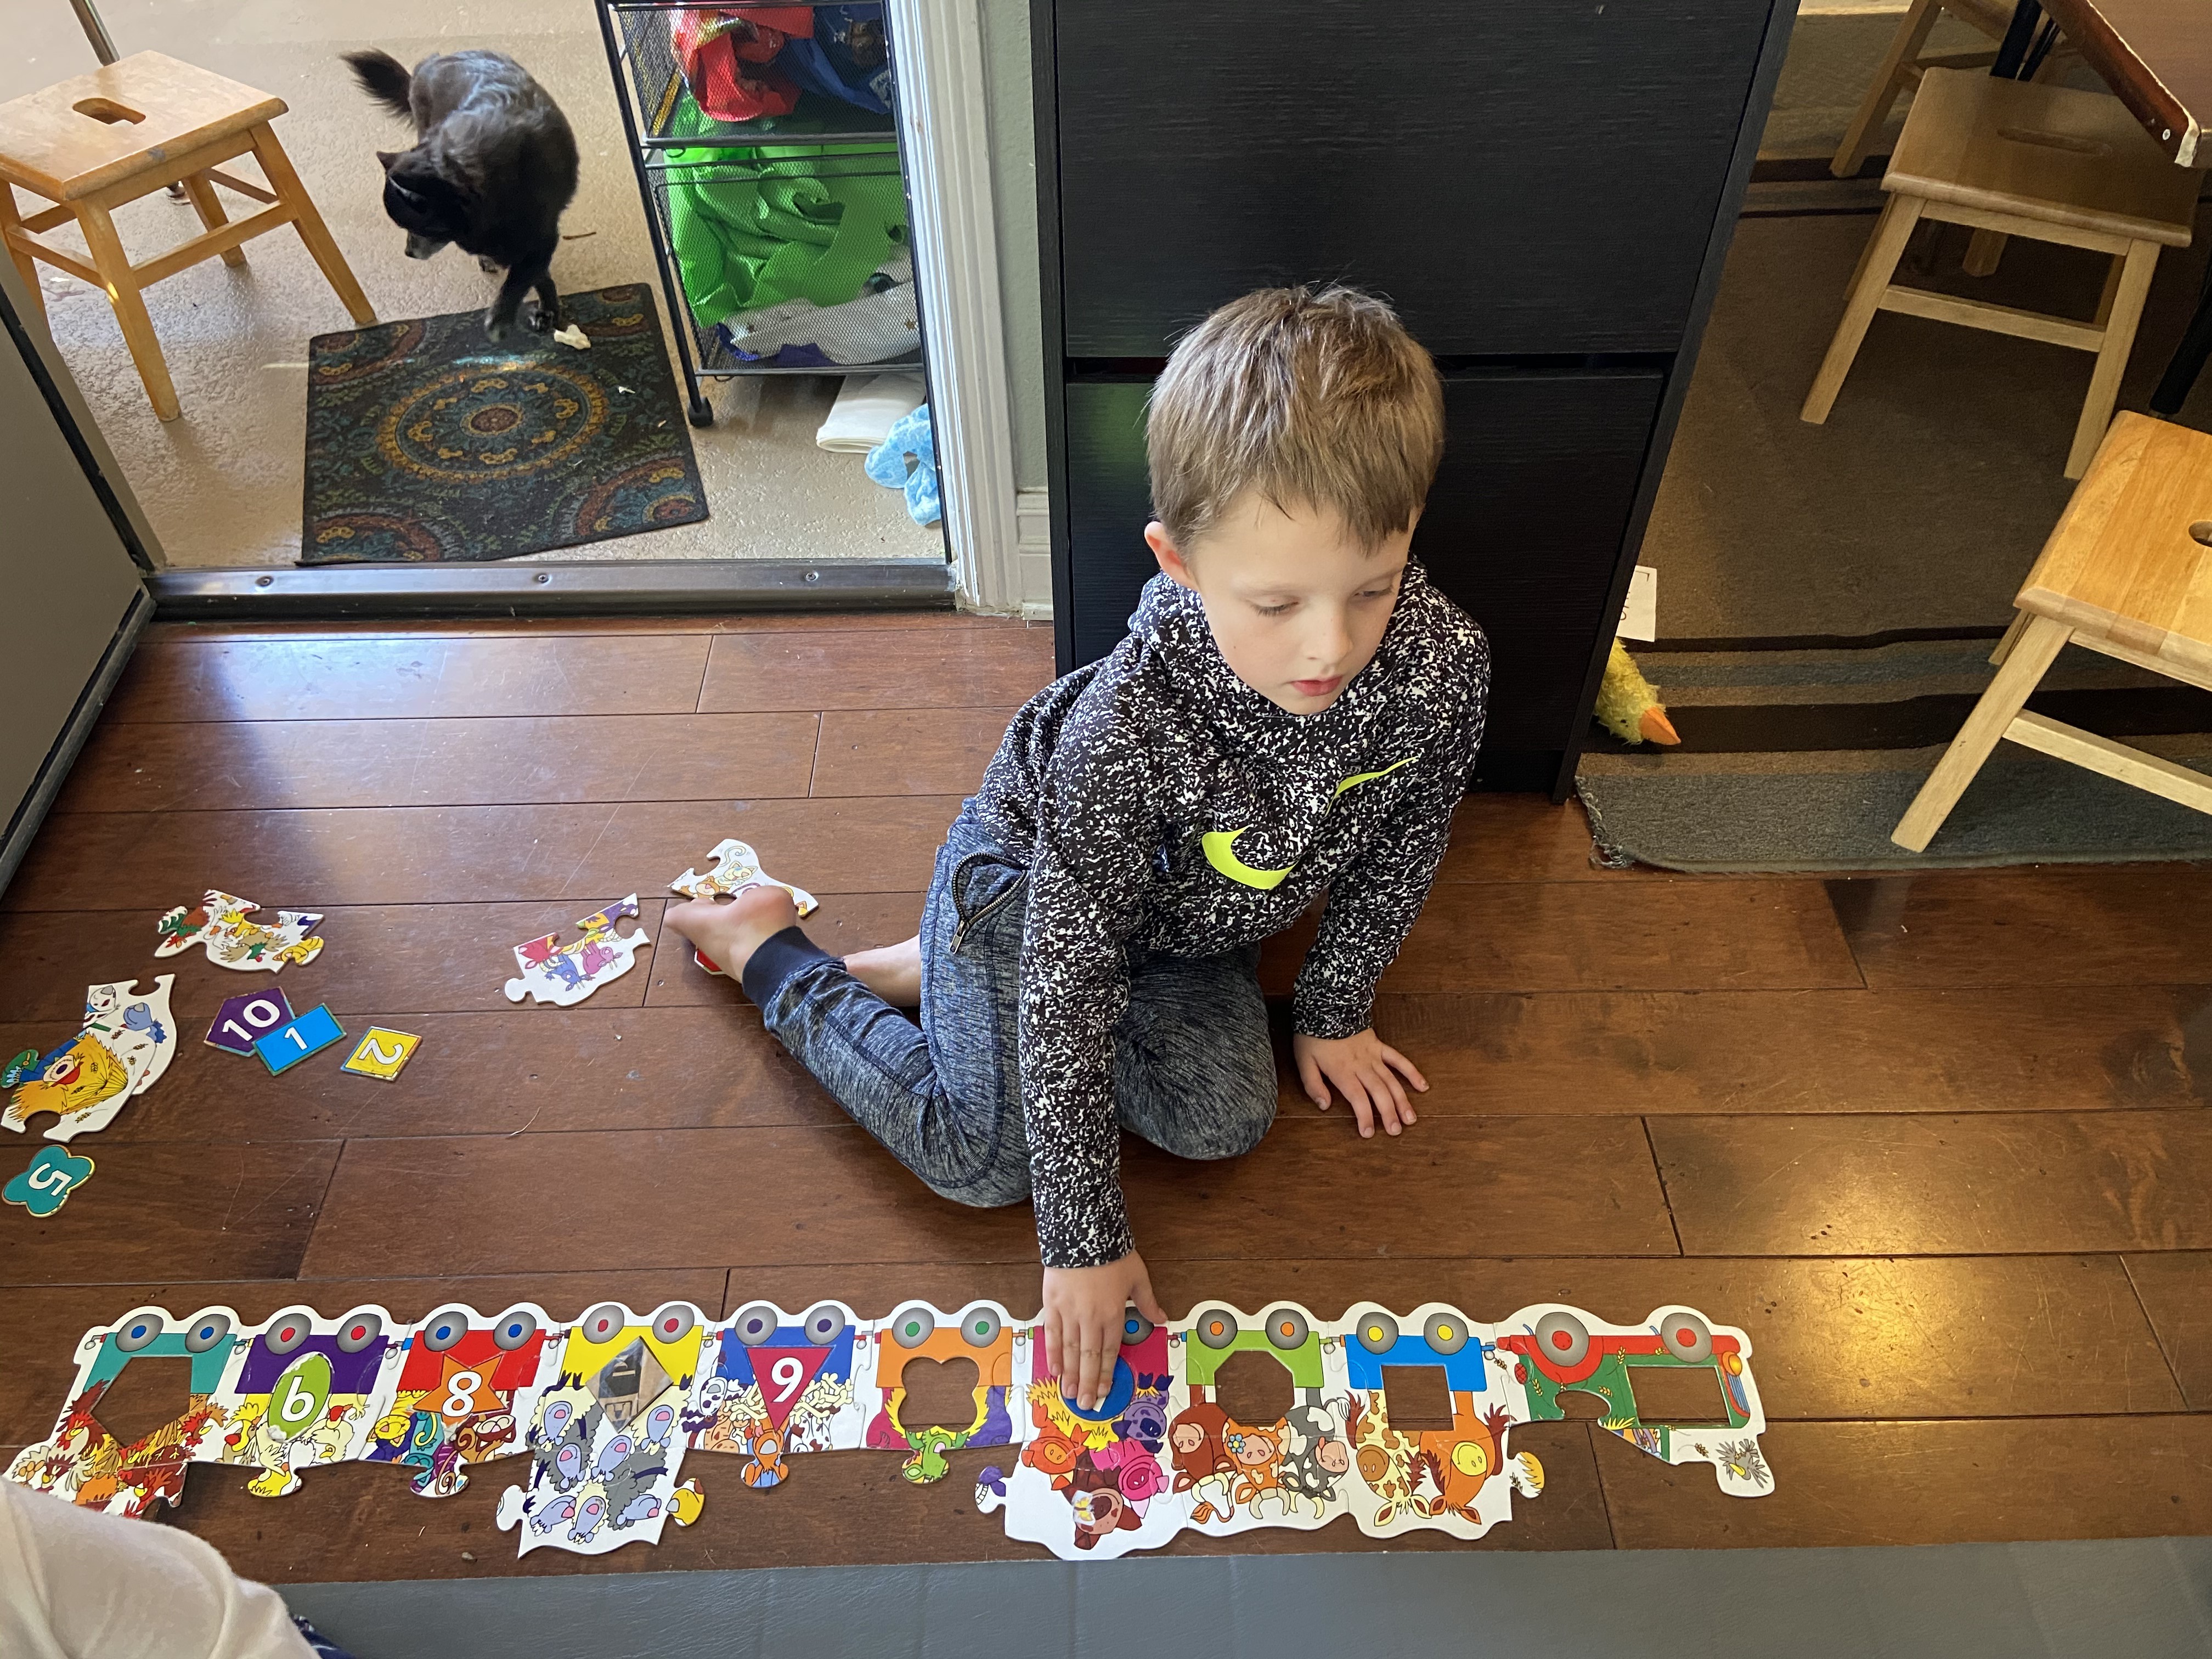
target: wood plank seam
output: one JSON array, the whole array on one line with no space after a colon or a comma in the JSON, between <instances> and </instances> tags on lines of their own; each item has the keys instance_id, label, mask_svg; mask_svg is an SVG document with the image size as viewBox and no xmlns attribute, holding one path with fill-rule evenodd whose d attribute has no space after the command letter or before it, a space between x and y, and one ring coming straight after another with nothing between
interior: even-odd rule
<instances>
[{"instance_id":1,"label":"wood plank seam","mask_svg":"<svg viewBox=\"0 0 2212 1659\"><path fill-rule=\"evenodd\" d=\"M2130 1252L2118 1252L2122 1271L2179 1395L2193 1409L2203 1409L2209 1402L2199 1402L2191 1399L2172 1347L2144 1297L2129 1259Z\"/></svg>"}]
</instances>

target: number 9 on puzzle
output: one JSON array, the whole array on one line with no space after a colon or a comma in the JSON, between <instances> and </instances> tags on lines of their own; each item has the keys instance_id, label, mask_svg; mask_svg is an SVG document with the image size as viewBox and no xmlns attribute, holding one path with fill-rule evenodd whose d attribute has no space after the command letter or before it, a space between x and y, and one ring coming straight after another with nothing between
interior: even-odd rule
<instances>
[{"instance_id":1,"label":"number 9 on puzzle","mask_svg":"<svg viewBox=\"0 0 2212 1659\"><path fill-rule=\"evenodd\" d=\"M374 1026L368 1029L344 1063L341 1070L386 1081L394 1081L422 1042L421 1036Z\"/></svg>"}]
</instances>

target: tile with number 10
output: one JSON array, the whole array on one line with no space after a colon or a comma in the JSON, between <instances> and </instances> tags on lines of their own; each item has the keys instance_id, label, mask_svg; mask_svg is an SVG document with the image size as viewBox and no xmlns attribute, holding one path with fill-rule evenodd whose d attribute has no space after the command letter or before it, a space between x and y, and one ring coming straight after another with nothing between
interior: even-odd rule
<instances>
[{"instance_id":1,"label":"tile with number 10","mask_svg":"<svg viewBox=\"0 0 2212 1659\"><path fill-rule=\"evenodd\" d=\"M272 1073L280 1073L316 1052L343 1039L345 1034L325 1004L319 1006L255 1042L254 1049Z\"/></svg>"},{"instance_id":2,"label":"tile with number 10","mask_svg":"<svg viewBox=\"0 0 2212 1659\"><path fill-rule=\"evenodd\" d=\"M283 990L274 988L232 996L222 1002L204 1041L207 1045L243 1056L252 1054L258 1040L294 1020L295 1014Z\"/></svg>"}]
</instances>

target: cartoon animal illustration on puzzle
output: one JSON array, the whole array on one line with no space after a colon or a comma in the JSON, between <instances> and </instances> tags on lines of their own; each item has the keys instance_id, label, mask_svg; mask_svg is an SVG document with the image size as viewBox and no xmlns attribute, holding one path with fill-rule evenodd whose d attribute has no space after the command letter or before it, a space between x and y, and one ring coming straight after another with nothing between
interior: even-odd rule
<instances>
[{"instance_id":1,"label":"cartoon animal illustration on puzzle","mask_svg":"<svg viewBox=\"0 0 2212 1659\"><path fill-rule=\"evenodd\" d=\"M174 975L157 975L151 993L140 993L136 980L88 986L83 1025L74 1038L30 1065L0 1118L0 1124L21 1133L36 1113L54 1112L58 1120L44 1132L46 1139L65 1142L76 1134L106 1128L128 1099L149 1089L166 1070L177 1047L169 999Z\"/></svg>"},{"instance_id":2,"label":"cartoon animal illustration on puzzle","mask_svg":"<svg viewBox=\"0 0 2212 1659\"><path fill-rule=\"evenodd\" d=\"M916 1303L897 1311L872 1338L876 1347L874 1391L878 1404L868 1425L866 1443L872 1448L908 1451L901 1473L908 1481L923 1485L940 1480L950 1471L945 1453L970 1446L987 1447L1011 1444L1017 1437L1009 1404L1014 1400L1014 1328L1004 1308L983 1302L964 1310L957 1322L940 1325L933 1310ZM917 1359L940 1364L962 1361L975 1367L972 1419L957 1427L906 1422L908 1365Z\"/></svg>"},{"instance_id":3,"label":"cartoon animal illustration on puzzle","mask_svg":"<svg viewBox=\"0 0 2212 1659\"><path fill-rule=\"evenodd\" d=\"M657 1542L671 1514L685 1525L699 1512L696 1481L678 1491L676 1479L687 1443L682 1424L699 1369L706 1329L692 1304L672 1302L642 1322L621 1304L604 1304L589 1311L565 1334L553 1382L542 1393L526 1442L532 1461L526 1486L505 1490L495 1516L501 1529L519 1528L520 1553L549 1543L580 1553L602 1553L631 1541Z\"/></svg>"},{"instance_id":4,"label":"cartoon animal illustration on puzzle","mask_svg":"<svg viewBox=\"0 0 2212 1659\"><path fill-rule=\"evenodd\" d=\"M361 1459L368 1449L372 1430L392 1399L402 1346L386 1333L386 1316L378 1309L356 1310L337 1321L325 1322L304 1308L277 1314L246 1345L240 1364L216 1397L228 1419L225 1431L208 1446L214 1461L260 1468L246 1489L257 1497L280 1498L299 1488L299 1471L321 1465Z\"/></svg>"},{"instance_id":5,"label":"cartoon animal illustration on puzzle","mask_svg":"<svg viewBox=\"0 0 2212 1659\"><path fill-rule=\"evenodd\" d=\"M1561 1418L1560 1393L1579 1389L1606 1403L1601 1426L1661 1461L1677 1465L1702 1461L1711 1465L1722 1491L1739 1498L1762 1495L1773 1483L1758 1442L1765 1429L1763 1411L1748 1364L1750 1341L1741 1329L1713 1326L1695 1310L1678 1306L1661 1308L1643 1328L1609 1326L1577 1310L1553 1304L1523 1310L1510 1323L1519 1328L1499 1339L1498 1346L1514 1355L1513 1377L1526 1389L1532 1420ZM1632 1376L1666 1370L1695 1370L1713 1377L1725 1426L1692 1428L1645 1421L1637 1408Z\"/></svg>"},{"instance_id":6,"label":"cartoon animal illustration on puzzle","mask_svg":"<svg viewBox=\"0 0 2212 1659\"><path fill-rule=\"evenodd\" d=\"M155 956L160 958L177 954L197 944L204 946L209 960L221 966L242 971L278 972L288 963L308 963L320 952L325 941L312 934L323 919L322 914L279 910L273 928L247 919L261 908L257 902L209 889L198 907L175 907L160 918Z\"/></svg>"},{"instance_id":7,"label":"cartoon animal illustration on puzzle","mask_svg":"<svg viewBox=\"0 0 2212 1659\"><path fill-rule=\"evenodd\" d=\"M1066 1399L1060 1379L1049 1365L1041 1325L1017 1333L1016 1375L1026 1369L1030 1427L1018 1461L1008 1472L988 1467L979 1480L976 1504L984 1512L1004 1508L1008 1535L1045 1544L1064 1558L1119 1556L1133 1549L1158 1547L1180 1528L1182 1516L1165 1500L1168 1478L1159 1460L1178 1401L1168 1332L1132 1311L1126 1321L1107 1396L1096 1411L1080 1411Z\"/></svg>"},{"instance_id":8,"label":"cartoon animal illustration on puzzle","mask_svg":"<svg viewBox=\"0 0 2212 1659\"><path fill-rule=\"evenodd\" d=\"M534 1306L517 1306L489 1323L463 1308L448 1308L434 1314L404 1340L405 1354L389 1407L373 1425L364 1461L398 1463L416 1469L411 1489L422 1497L450 1498L468 1486L467 1466L520 1451L519 1423L534 1407L550 1358L545 1315Z\"/></svg>"},{"instance_id":9,"label":"cartoon animal illustration on puzzle","mask_svg":"<svg viewBox=\"0 0 2212 1659\"><path fill-rule=\"evenodd\" d=\"M1565 1415L1559 1396L1580 1389L1604 1402L1606 1430L1671 1464L1709 1463L1724 1492L1753 1498L1773 1489L1748 1337L1682 1306L1661 1307L1643 1325L1613 1326L1562 1304L1537 1304L1489 1326L1439 1303L1401 1316L1367 1304L1333 1323L1284 1303L1254 1318L1225 1304L1203 1304L1187 1325L1159 1328L1131 1312L1102 1407L1078 1412L1046 1363L1041 1328L983 1301L955 1316L915 1302L878 1321L828 1300L794 1317L763 1301L714 1327L689 1303L668 1303L646 1320L611 1302L560 1328L528 1304L492 1318L457 1305L407 1328L367 1307L333 1322L297 1308L249 1328L220 1307L181 1320L144 1308L82 1338L76 1374L52 1434L12 1460L7 1479L130 1516L178 1499L191 1462L251 1468L250 1492L274 1498L297 1489L301 1470L347 1460L399 1465L424 1497L465 1492L471 1463L528 1453L526 1474L498 1496L495 1517L519 1545L598 1554L700 1516L700 1481L678 1479L686 1452L736 1456L743 1483L763 1491L786 1483L794 1454L871 1449L896 1454L903 1482L942 1480L954 1451L1004 1446L976 1480L977 1511L1002 1513L1006 1532L1075 1561L1160 1547L1186 1527L1219 1537L1257 1528L1320 1528L1347 1512L1370 1535L1424 1528L1470 1540L1510 1517L1512 1499L1540 1494L1546 1473L1514 1431ZM125 1445L100 1415L118 1376L144 1355L187 1358L190 1388L170 1423ZM970 1408L947 1425L909 1421L916 1361L975 1364ZM1645 1420L1632 1385L1659 1376L1710 1381L1717 1395L1710 1426ZM1243 1421L1221 1388L1227 1368L1249 1354L1281 1369L1285 1404Z\"/></svg>"},{"instance_id":10,"label":"cartoon animal illustration on puzzle","mask_svg":"<svg viewBox=\"0 0 2212 1659\"><path fill-rule=\"evenodd\" d=\"M1365 1492L1352 1510L1364 1532L1385 1536L1418 1526L1475 1538L1510 1515L1513 1492L1535 1497L1542 1489L1543 1472L1533 1453L1509 1455L1506 1440L1520 1401L1498 1355L1492 1333L1474 1325L1456 1309L1431 1304L1415 1310L1405 1325L1379 1306L1359 1310L1348 1322L1345 1352L1349 1397L1346 1422L1358 1484ZM1427 1372L1449 1401L1449 1426L1414 1429L1392 1424L1388 1376L1395 1370L1408 1387L1414 1373Z\"/></svg>"},{"instance_id":11,"label":"cartoon animal illustration on puzzle","mask_svg":"<svg viewBox=\"0 0 2212 1659\"><path fill-rule=\"evenodd\" d=\"M521 975L504 984L507 1000L520 1004L526 994L539 1003L570 1006L631 969L638 949L650 941L641 927L624 936L615 932L617 921L641 915L638 899L635 894L578 921L579 938L562 945L554 933L513 947Z\"/></svg>"},{"instance_id":12,"label":"cartoon animal illustration on puzzle","mask_svg":"<svg viewBox=\"0 0 2212 1659\"><path fill-rule=\"evenodd\" d=\"M81 1506L137 1518L149 1515L158 1500L173 1505L181 1501L185 1468L207 1438L227 1425L227 1416L212 1400L242 1340L234 1336L228 1310L205 1310L181 1328L158 1310L139 1310L110 1328L89 1332L79 1345L80 1365L70 1400L49 1438L19 1453L7 1473L9 1479L39 1490L54 1492ZM187 1398L178 1417L127 1445L118 1441L99 1419L100 1403L128 1366L141 1358L188 1358Z\"/></svg>"},{"instance_id":13,"label":"cartoon animal illustration on puzzle","mask_svg":"<svg viewBox=\"0 0 2212 1659\"><path fill-rule=\"evenodd\" d=\"M772 1488L788 1476L786 1456L805 1452L856 1448L865 1443L857 1370L866 1352L855 1316L843 1304L824 1302L795 1320L771 1304L757 1303L744 1309L713 1337L714 1358L683 1425L694 1449L736 1453L745 1459L739 1474L747 1486Z\"/></svg>"},{"instance_id":14,"label":"cartoon animal illustration on puzzle","mask_svg":"<svg viewBox=\"0 0 2212 1659\"><path fill-rule=\"evenodd\" d=\"M802 918L817 908L817 900L804 890L767 876L762 870L757 855L750 845L737 839L725 839L711 849L709 855L714 863L705 875L690 867L669 884L672 890L690 899L732 895L748 887L764 884L780 887L790 894Z\"/></svg>"}]
</instances>

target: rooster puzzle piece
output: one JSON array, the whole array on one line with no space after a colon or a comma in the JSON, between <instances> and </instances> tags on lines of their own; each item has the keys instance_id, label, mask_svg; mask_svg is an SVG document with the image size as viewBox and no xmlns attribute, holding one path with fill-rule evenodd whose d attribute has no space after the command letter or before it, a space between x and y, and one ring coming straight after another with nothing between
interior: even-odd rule
<instances>
[{"instance_id":1,"label":"rooster puzzle piece","mask_svg":"<svg viewBox=\"0 0 2212 1659\"><path fill-rule=\"evenodd\" d=\"M762 885L779 886L790 894L802 919L818 908L818 902L806 890L764 875L757 854L747 843L735 839L725 839L709 851L714 864L705 876L690 868L671 882L671 890L689 898L708 898L718 896L732 896L748 888ZM721 976L725 970L695 949L694 960L705 972Z\"/></svg>"},{"instance_id":2,"label":"rooster puzzle piece","mask_svg":"<svg viewBox=\"0 0 2212 1659\"><path fill-rule=\"evenodd\" d=\"M557 933L514 946L521 976L506 981L505 994L510 1001L520 1003L527 993L538 1002L566 1007L583 1000L604 984L625 974L634 964L636 951L650 940L642 928L625 936L614 932L618 920L641 915L638 896L635 894L578 922L581 937L567 945L559 945Z\"/></svg>"},{"instance_id":3,"label":"rooster puzzle piece","mask_svg":"<svg viewBox=\"0 0 2212 1659\"><path fill-rule=\"evenodd\" d=\"M174 975L158 975L152 994L139 994L136 980L88 987L84 1024L76 1036L19 1072L21 1079L0 1119L0 1125L21 1133L35 1113L53 1112L59 1120L45 1132L47 1140L66 1141L77 1133L101 1129L112 1121L128 1098L151 1087L166 1069L176 1047L168 998Z\"/></svg>"},{"instance_id":4,"label":"rooster puzzle piece","mask_svg":"<svg viewBox=\"0 0 2212 1659\"><path fill-rule=\"evenodd\" d=\"M189 909L180 905L167 912L156 925L161 939L154 953L158 958L174 955L197 944L204 945L209 959L221 966L241 971L279 971L287 962L308 963L320 952L325 941L312 933L323 919L322 913L279 911L274 928L246 919L261 908L256 902L208 889L200 906Z\"/></svg>"}]
</instances>

